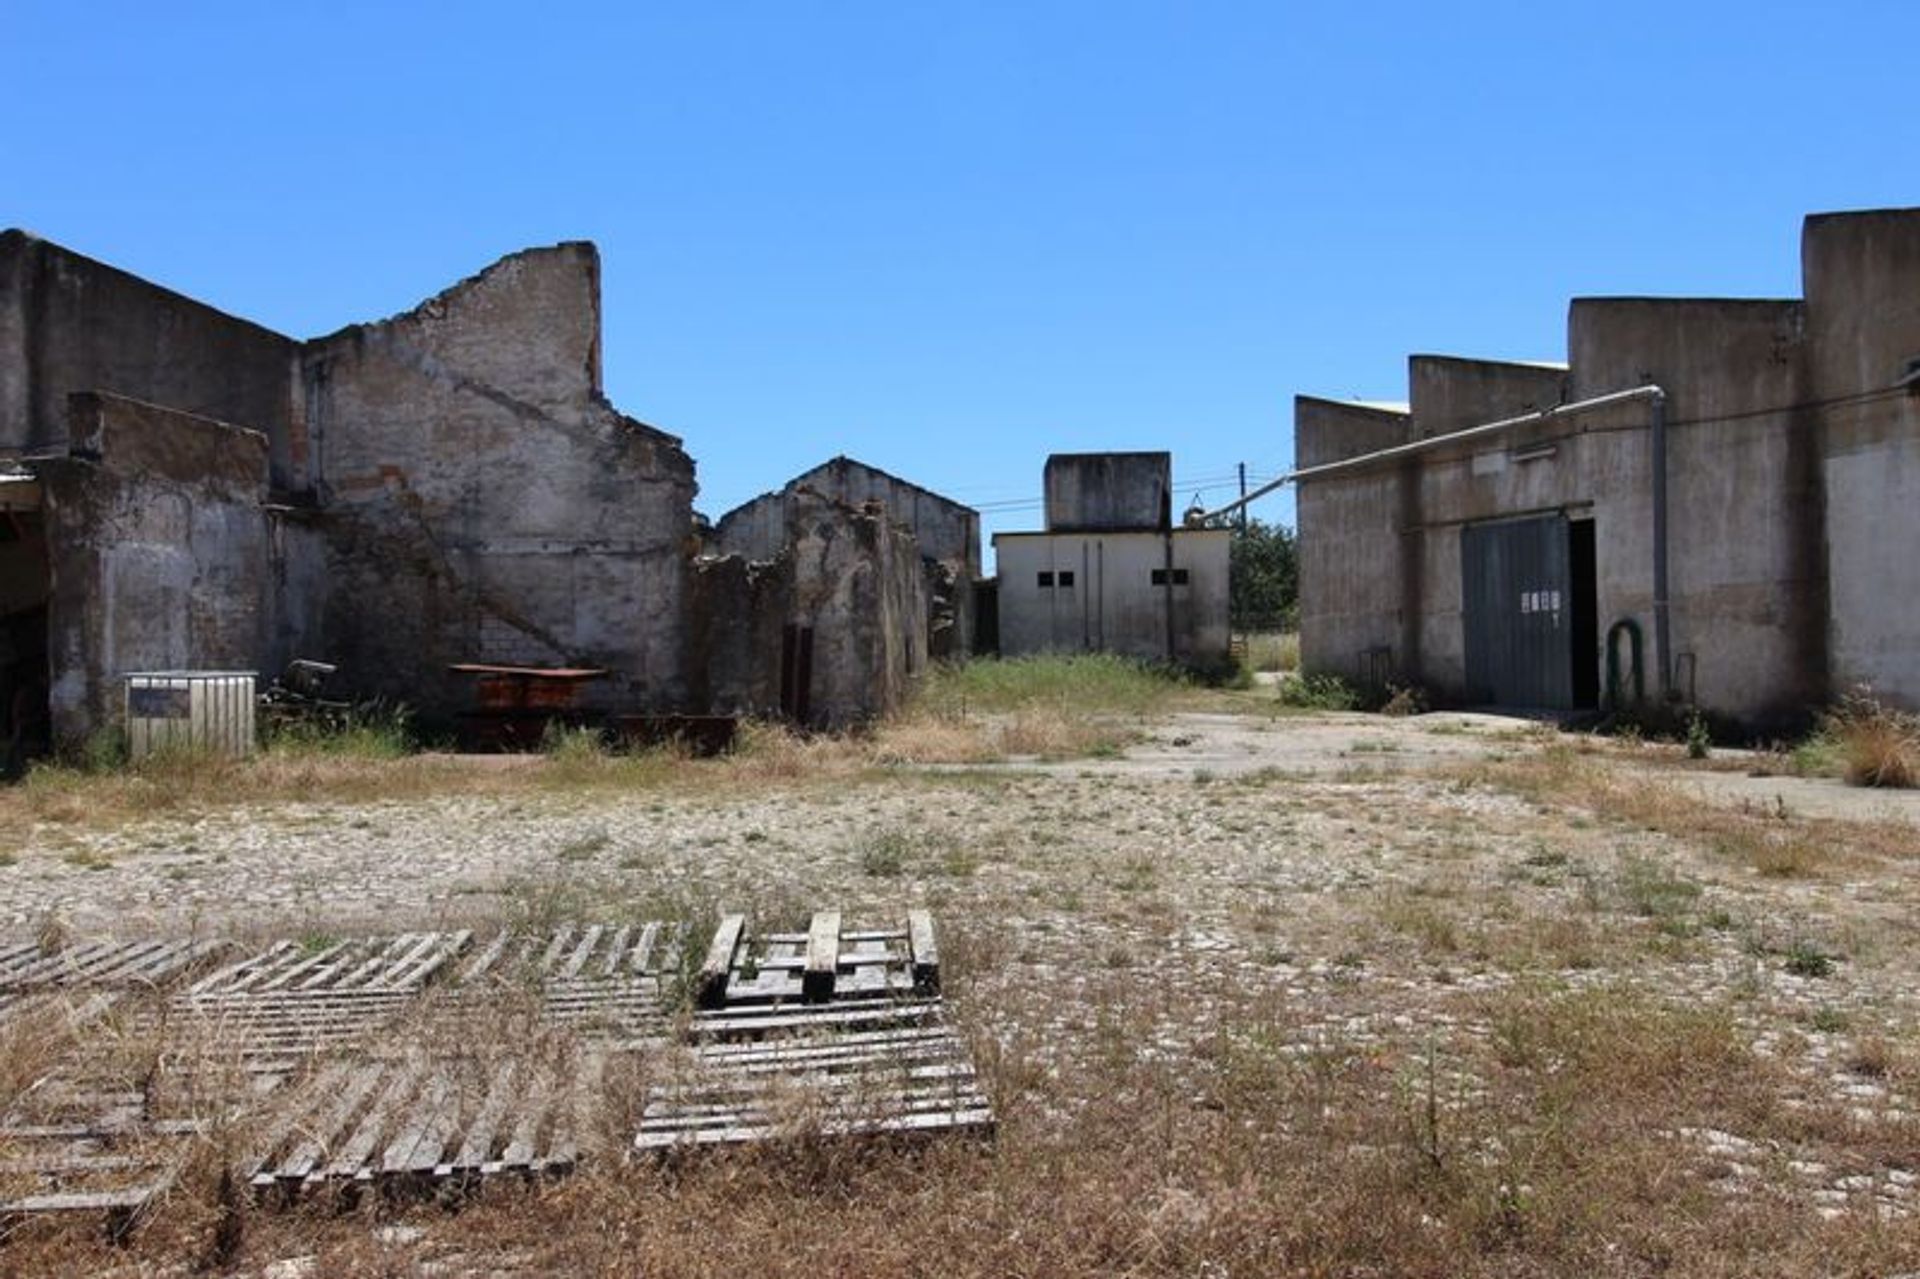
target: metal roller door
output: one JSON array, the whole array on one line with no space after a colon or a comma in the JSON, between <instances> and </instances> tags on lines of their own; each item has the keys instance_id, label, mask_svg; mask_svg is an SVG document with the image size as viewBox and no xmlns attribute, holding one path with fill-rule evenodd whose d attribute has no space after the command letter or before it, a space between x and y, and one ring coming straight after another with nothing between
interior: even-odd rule
<instances>
[{"instance_id":1,"label":"metal roller door","mask_svg":"<svg viewBox=\"0 0 1920 1279\"><path fill-rule=\"evenodd\" d=\"M1563 514L1468 526L1462 534L1462 571L1466 669L1470 698L1485 704L1516 708L1561 710L1573 707L1571 661L1572 595L1569 568L1569 527Z\"/></svg>"}]
</instances>

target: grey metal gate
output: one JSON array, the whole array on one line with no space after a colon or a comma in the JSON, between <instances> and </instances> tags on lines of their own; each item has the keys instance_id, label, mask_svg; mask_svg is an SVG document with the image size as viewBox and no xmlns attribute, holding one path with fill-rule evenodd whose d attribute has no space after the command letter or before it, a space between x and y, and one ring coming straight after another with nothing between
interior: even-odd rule
<instances>
[{"instance_id":1,"label":"grey metal gate","mask_svg":"<svg viewBox=\"0 0 1920 1279\"><path fill-rule=\"evenodd\" d=\"M1468 526L1462 533L1462 573L1466 668L1469 697L1486 704L1519 708L1564 709L1572 708L1571 636L1572 614L1568 522L1563 514Z\"/></svg>"}]
</instances>

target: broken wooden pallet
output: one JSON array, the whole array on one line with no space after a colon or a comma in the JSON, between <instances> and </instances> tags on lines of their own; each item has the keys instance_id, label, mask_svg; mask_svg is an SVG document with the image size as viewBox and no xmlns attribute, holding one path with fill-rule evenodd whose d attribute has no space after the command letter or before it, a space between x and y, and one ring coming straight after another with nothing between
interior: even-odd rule
<instances>
[{"instance_id":1,"label":"broken wooden pallet","mask_svg":"<svg viewBox=\"0 0 1920 1279\"><path fill-rule=\"evenodd\" d=\"M151 1089L137 1088L131 1063L82 1054L13 1100L0 1120L0 1218L67 1212L103 1213L116 1228L130 1221L173 1182L189 1141L202 1125L172 1112L156 1116ZM0 1018L16 1025L34 1013L44 1013L68 1033L86 1033L115 1009L126 1010L128 997L154 992L197 971L228 946L219 939L189 938L134 941L98 940L51 948L32 942L0 944Z\"/></svg>"},{"instance_id":2,"label":"broken wooden pallet","mask_svg":"<svg viewBox=\"0 0 1920 1279\"><path fill-rule=\"evenodd\" d=\"M616 924L563 924L546 934L502 933L461 969L457 980L465 999L486 998L490 984L524 982L538 989L544 1018L551 1024L565 1026L599 1049L630 1049L659 1043L665 1030L664 1001L679 973L684 929L680 924L645 921Z\"/></svg>"},{"instance_id":3,"label":"broken wooden pallet","mask_svg":"<svg viewBox=\"0 0 1920 1279\"><path fill-rule=\"evenodd\" d=\"M838 911L816 912L807 932L748 937L743 916L727 916L716 932L697 986L702 1009L687 1027L688 1047L678 1072L652 1088L634 1144L641 1151L742 1143L801 1133L824 1135L990 1130L994 1119L962 1042L948 1023L939 990L939 956L931 916L916 909L900 928L845 931Z\"/></svg>"},{"instance_id":4,"label":"broken wooden pallet","mask_svg":"<svg viewBox=\"0 0 1920 1279\"><path fill-rule=\"evenodd\" d=\"M276 1193L282 1199L318 1189L377 1185L384 1190L471 1181L498 1174L568 1171L579 1161L583 1136L596 1117L603 1056L590 1053L567 1056L503 1053L456 1057L416 1052L402 1057L328 1063L280 1109L243 1169L256 1191Z\"/></svg>"},{"instance_id":5,"label":"broken wooden pallet","mask_svg":"<svg viewBox=\"0 0 1920 1279\"><path fill-rule=\"evenodd\" d=\"M772 933L756 939L746 936L744 915L727 915L719 924L696 982L697 999L703 1009L798 1002L823 1003L851 998L884 997L939 991L939 957L930 915L927 911L913 910L902 928L843 931L840 911L816 912L806 933Z\"/></svg>"},{"instance_id":6,"label":"broken wooden pallet","mask_svg":"<svg viewBox=\"0 0 1920 1279\"><path fill-rule=\"evenodd\" d=\"M32 941L0 945L0 1023L37 1008L57 1006L70 1024L88 1022L119 1002L126 993L157 990L193 972L228 947L222 939L192 939L128 941L101 940L50 949Z\"/></svg>"}]
</instances>

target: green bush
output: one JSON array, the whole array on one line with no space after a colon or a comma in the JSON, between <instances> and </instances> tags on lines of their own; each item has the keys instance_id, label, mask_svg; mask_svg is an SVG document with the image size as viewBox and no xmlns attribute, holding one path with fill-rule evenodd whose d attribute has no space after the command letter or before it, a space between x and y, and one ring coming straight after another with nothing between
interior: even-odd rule
<instances>
[{"instance_id":1,"label":"green bush","mask_svg":"<svg viewBox=\"0 0 1920 1279\"><path fill-rule=\"evenodd\" d=\"M1361 698L1353 688L1337 676L1327 675L1302 675L1280 681L1278 697L1282 705L1296 708L1332 711L1350 711L1360 708Z\"/></svg>"}]
</instances>

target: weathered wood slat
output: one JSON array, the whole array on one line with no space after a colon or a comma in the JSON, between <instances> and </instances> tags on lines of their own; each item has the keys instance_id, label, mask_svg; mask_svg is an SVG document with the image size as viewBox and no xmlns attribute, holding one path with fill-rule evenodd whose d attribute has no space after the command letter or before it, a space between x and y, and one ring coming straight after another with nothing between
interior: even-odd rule
<instances>
[{"instance_id":1,"label":"weathered wood slat","mask_svg":"<svg viewBox=\"0 0 1920 1279\"><path fill-rule=\"evenodd\" d=\"M463 1143L451 1164L443 1164L436 1171L442 1176L457 1170L478 1170L491 1158L494 1135L516 1097L513 1087L516 1079L517 1063L509 1058L496 1067L490 1088L465 1136Z\"/></svg>"},{"instance_id":2,"label":"weathered wood slat","mask_svg":"<svg viewBox=\"0 0 1920 1279\"><path fill-rule=\"evenodd\" d=\"M359 1174L383 1136L389 1116L414 1092L417 1080L403 1064L387 1069L387 1086L370 1108L362 1115L354 1131L331 1161L320 1170L309 1174L308 1183L321 1179L352 1178Z\"/></svg>"},{"instance_id":3,"label":"weathered wood slat","mask_svg":"<svg viewBox=\"0 0 1920 1279\"><path fill-rule=\"evenodd\" d=\"M745 915L731 914L721 918L699 974L696 986L696 1000L702 1007L715 1007L724 1002L734 963L734 957L739 948L745 924Z\"/></svg>"},{"instance_id":4,"label":"weathered wood slat","mask_svg":"<svg viewBox=\"0 0 1920 1279\"><path fill-rule=\"evenodd\" d=\"M925 909L913 909L908 912L907 928L912 959L914 987L930 994L940 989L940 959L931 914Z\"/></svg>"},{"instance_id":5,"label":"weathered wood slat","mask_svg":"<svg viewBox=\"0 0 1920 1279\"><path fill-rule=\"evenodd\" d=\"M829 1001L833 995L840 963L841 929L841 913L836 910L814 912L809 930L802 987L803 996L808 1002L819 1003Z\"/></svg>"},{"instance_id":6,"label":"weathered wood slat","mask_svg":"<svg viewBox=\"0 0 1920 1279\"><path fill-rule=\"evenodd\" d=\"M376 1067L362 1067L332 1100L301 1141L275 1167L261 1169L269 1179L297 1180L309 1177L327 1156L330 1146L380 1081L382 1072ZM270 1152L260 1161L263 1166L272 1157Z\"/></svg>"}]
</instances>

